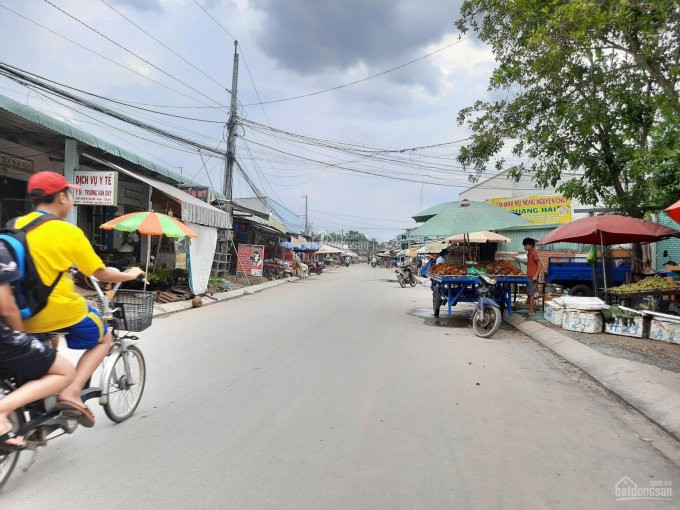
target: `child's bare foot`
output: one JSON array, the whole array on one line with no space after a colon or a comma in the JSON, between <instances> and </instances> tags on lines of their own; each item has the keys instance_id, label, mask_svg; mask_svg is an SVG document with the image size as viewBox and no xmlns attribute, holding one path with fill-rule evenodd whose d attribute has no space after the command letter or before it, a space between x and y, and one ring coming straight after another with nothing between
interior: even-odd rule
<instances>
[{"instance_id":1,"label":"child's bare foot","mask_svg":"<svg viewBox=\"0 0 680 510\"><path fill-rule=\"evenodd\" d=\"M14 436L16 437L11 437L0 443L3 446L14 448L22 448L26 446L24 439L20 436ZM0 438L1 438L12 432L12 428L11 424L6 417L0 417Z\"/></svg>"}]
</instances>

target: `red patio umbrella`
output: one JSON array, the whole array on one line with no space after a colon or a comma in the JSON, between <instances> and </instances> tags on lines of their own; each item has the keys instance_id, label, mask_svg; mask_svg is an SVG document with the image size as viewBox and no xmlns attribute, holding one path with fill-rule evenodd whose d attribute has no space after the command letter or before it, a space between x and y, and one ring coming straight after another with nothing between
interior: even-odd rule
<instances>
[{"instance_id":1,"label":"red patio umbrella","mask_svg":"<svg viewBox=\"0 0 680 510\"><path fill-rule=\"evenodd\" d=\"M569 242L585 244L598 244L602 246L609 245L658 241L670 237L680 235L680 231L653 222L621 215L604 215L585 218L568 223L558 228L536 243L542 245L560 242ZM604 286L606 291L607 284L603 258L603 266Z\"/></svg>"},{"instance_id":2,"label":"red patio umbrella","mask_svg":"<svg viewBox=\"0 0 680 510\"><path fill-rule=\"evenodd\" d=\"M664 210L668 215L670 218L679 223L680 223L680 200L675 203Z\"/></svg>"},{"instance_id":3,"label":"red patio umbrella","mask_svg":"<svg viewBox=\"0 0 680 510\"><path fill-rule=\"evenodd\" d=\"M558 228L539 241L538 244L543 245L558 242L571 242L585 244L597 244L610 245L643 242L652 242L673 236L680 235L680 231L650 221L619 215L604 215L585 218L573 221Z\"/></svg>"}]
</instances>

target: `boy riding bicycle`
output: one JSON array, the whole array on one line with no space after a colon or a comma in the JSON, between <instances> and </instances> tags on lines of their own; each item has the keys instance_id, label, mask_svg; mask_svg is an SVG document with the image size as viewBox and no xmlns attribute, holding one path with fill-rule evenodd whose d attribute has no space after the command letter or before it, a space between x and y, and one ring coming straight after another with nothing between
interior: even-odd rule
<instances>
[{"instance_id":1,"label":"boy riding bicycle","mask_svg":"<svg viewBox=\"0 0 680 510\"><path fill-rule=\"evenodd\" d=\"M24 321L24 330L34 334L58 331L65 331L68 348L85 350L77 365L74 379L58 395L58 405L72 411L82 425L89 427L94 426L94 416L81 399L80 392L96 369L109 352L112 345L112 334L96 309L88 305L84 298L75 291L75 287L69 273L69 268L74 265L85 275L93 276L102 281L114 283L136 280L144 272L138 268L132 268L125 272L121 272L114 268L107 268L94 250L81 229L65 221L73 206L73 198L69 190L79 188L71 184L61 175L54 172L44 171L32 175L28 182L28 193L34 205L34 211L15 220L14 228L20 228L28 224L40 215L47 214L55 217L28 231L25 237L42 282L53 282L62 274L48 300L47 306L34 316Z\"/></svg>"}]
</instances>

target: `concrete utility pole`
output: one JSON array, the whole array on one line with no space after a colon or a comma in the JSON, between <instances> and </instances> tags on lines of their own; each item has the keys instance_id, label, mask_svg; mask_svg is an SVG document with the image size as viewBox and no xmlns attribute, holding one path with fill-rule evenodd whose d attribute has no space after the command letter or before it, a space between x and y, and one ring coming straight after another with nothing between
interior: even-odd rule
<instances>
[{"instance_id":1,"label":"concrete utility pole","mask_svg":"<svg viewBox=\"0 0 680 510\"><path fill-rule=\"evenodd\" d=\"M230 112L228 124L228 132L226 162L226 167L223 192L227 200L232 200L233 173L233 168L235 160L235 149L237 106L237 96L238 68L239 56L237 52L238 41L234 41L234 55L231 94L231 99Z\"/></svg>"},{"instance_id":2,"label":"concrete utility pole","mask_svg":"<svg viewBox=\"0 0 680 510\"><path fill-rule=\"evenodd\" d=\"M309 234L308 212L308 195L304 195L305 203L305 234Z\"/></svg>"}]
</instances>

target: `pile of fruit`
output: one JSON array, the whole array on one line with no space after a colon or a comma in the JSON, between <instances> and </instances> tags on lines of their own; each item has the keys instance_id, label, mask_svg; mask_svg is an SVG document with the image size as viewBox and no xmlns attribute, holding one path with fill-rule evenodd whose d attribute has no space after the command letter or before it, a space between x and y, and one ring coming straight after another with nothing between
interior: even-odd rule
<instances>
[{"instance_id":1,"label":"pile of fruit","mask_svg":"<svg viewBox=\"0 0 680 510\"><path fill-rule=\"evenodd\" d=\"M496 261L492 262L484 263L481 267L485 268L490 275L503 276L523 276L524 274L521 269L520 269L511 262L509 261Z\"/></svg>"},{"instance_id":2,"label":"pile of fruit","mask_svg":"<svg viewBox=\"0 0 680 510\"><path fill-rule=\"evenodd\" d=\"M674 282L670 281L663 277L648 277L635 283L621 285L621 286L610 289L610 292L617 294L644 294L658 292L674 291L680 289Z\"/></svg>"},{"instance_id":3,"label":"pile of fruit","mask_svg":"<svg viewBox=\"0 0 680 510\"><path fill-rule=\"evenodd\" d=\"M467 269L453 264L443 263L445 264L441 264L435 265L429 270L430 274L452 276L461 276L466 274Z\"/></svg>"}]
</instances>

